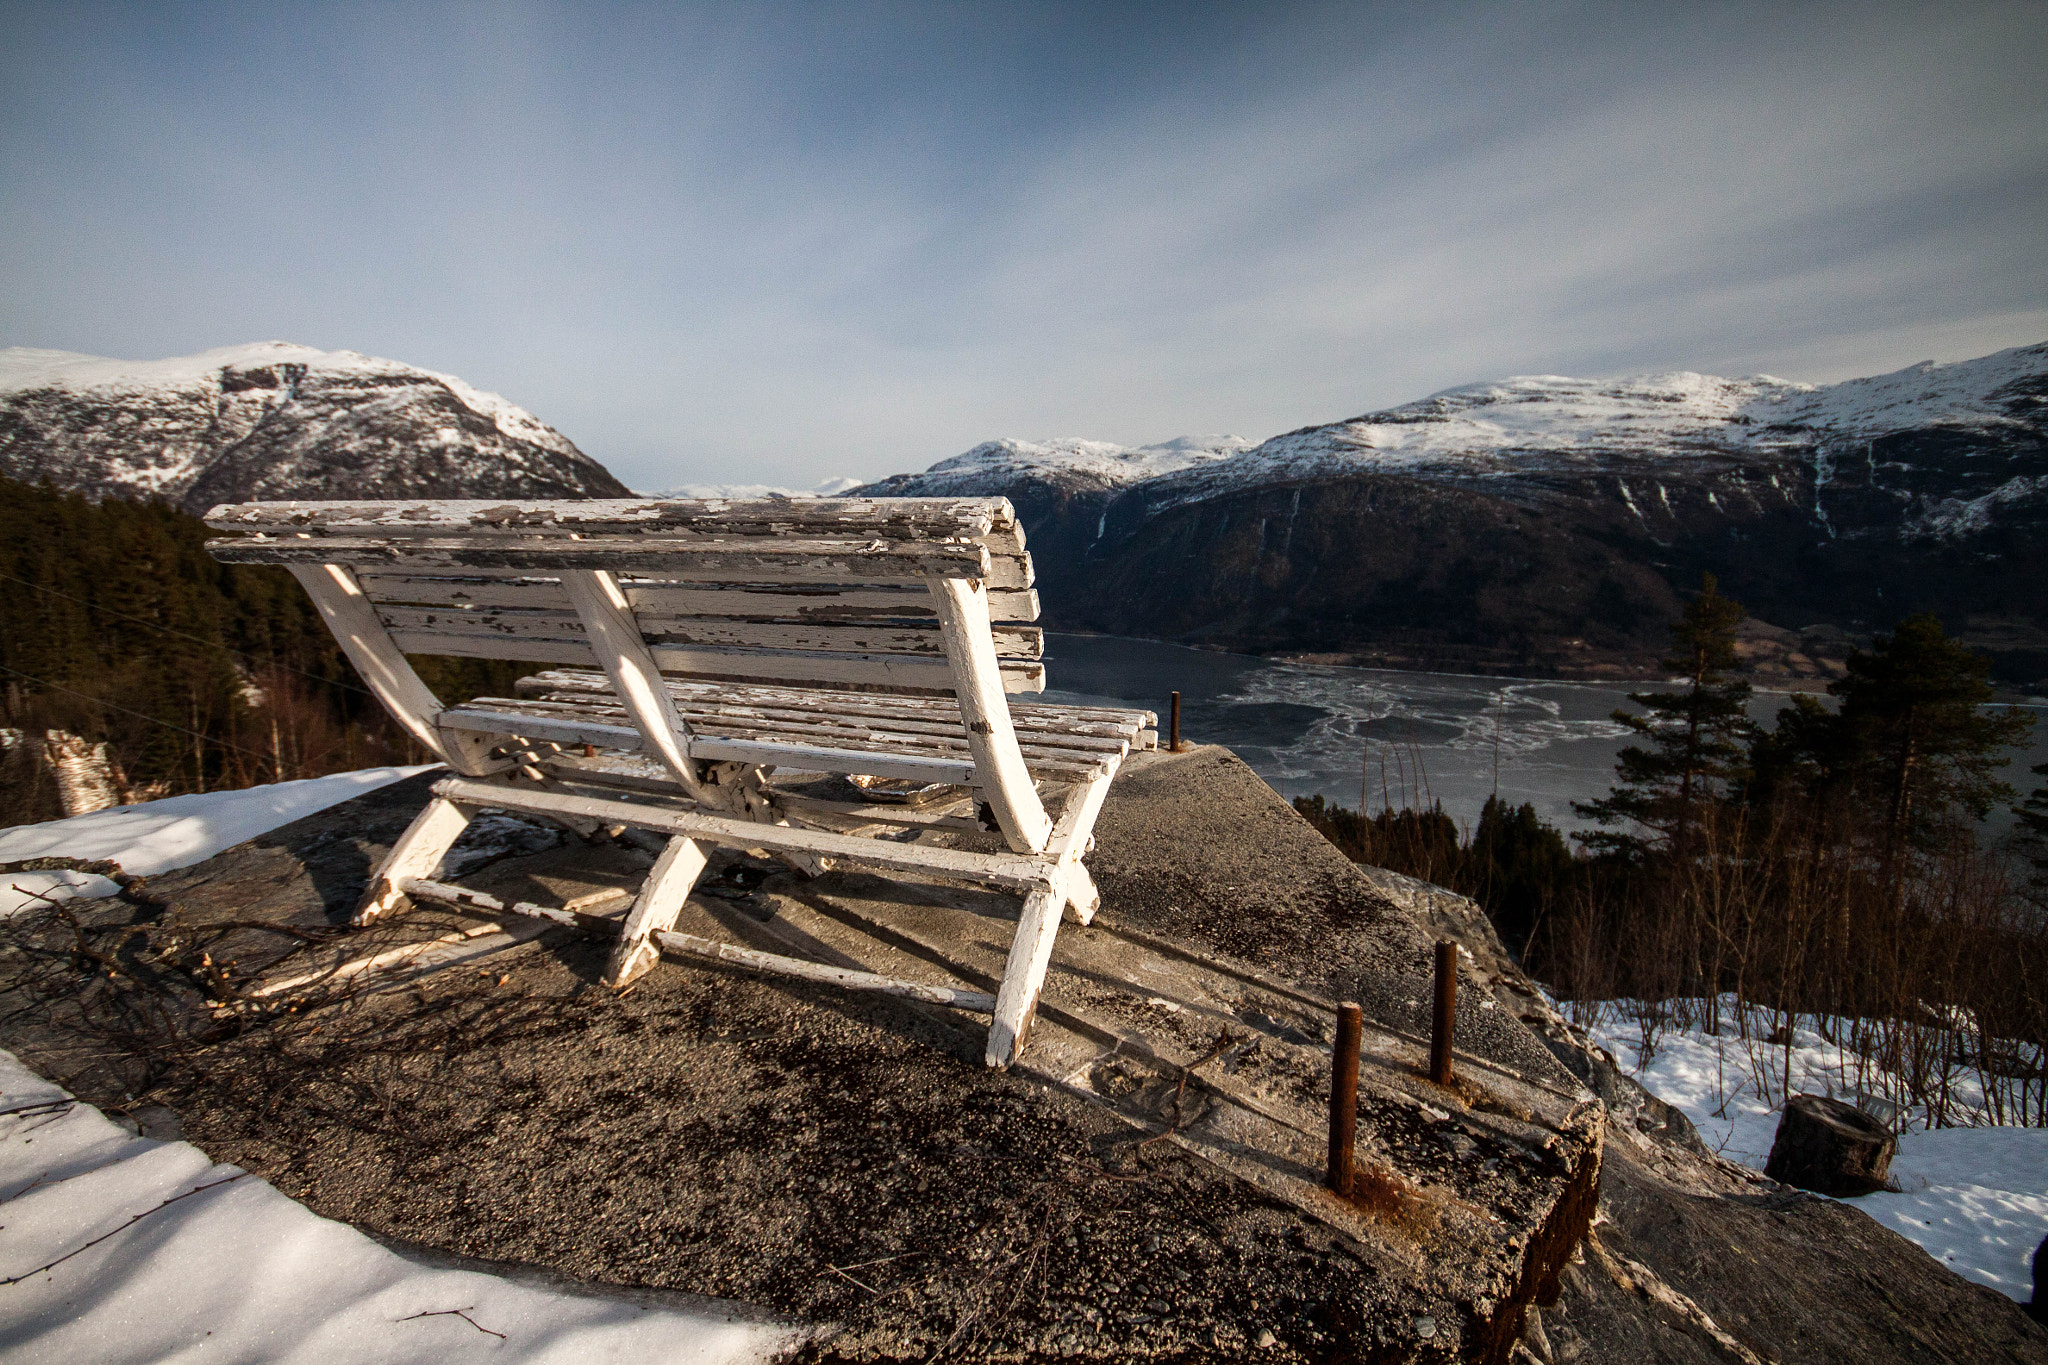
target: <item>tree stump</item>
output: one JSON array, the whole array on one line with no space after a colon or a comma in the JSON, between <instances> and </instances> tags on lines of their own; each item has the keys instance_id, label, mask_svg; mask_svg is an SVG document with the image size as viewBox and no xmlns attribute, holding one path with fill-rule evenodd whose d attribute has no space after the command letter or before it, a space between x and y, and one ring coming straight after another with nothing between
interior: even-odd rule
<instances>
[{"instance_id":1,"label":"tree stump","mask_svg":"<svg viewBox=\"0 0 2048 1365\"><path fill-rule=\"evenodd\" d=\"M1817 1095L1799 1094L1788 1100L1775 1136L1765 1172L1770 1178L1833 1197L1854 1197L1884 1189L1897 1142L1887 1127L1876 1119L1847 1103Z\"/></svg>"}]
</instances>

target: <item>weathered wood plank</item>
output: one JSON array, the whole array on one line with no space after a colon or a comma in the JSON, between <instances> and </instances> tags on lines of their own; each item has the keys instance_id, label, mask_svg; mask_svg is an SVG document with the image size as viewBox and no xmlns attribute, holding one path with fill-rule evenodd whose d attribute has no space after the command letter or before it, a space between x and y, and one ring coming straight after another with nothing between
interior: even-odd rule
<instances>
[{"instance_id":1,"label":"weathered wood plank","mask_svg":"<svg viewBox=\"0 0 2048 1365\"><path fill-rule=\"evenodd\" d=\"M983 785L980 772L970 755L895 746L888 748L836 744L829 738L806 739L795 735L782 740L709 734L693 740L693 752L708 760L745 761L798 770L891 777L946 784ZM1114 760L1102 756L1035 754L1026 763L1027 775L1070 781L1093 776Z\"/></svg>"},{"instance_id":2,"label":"weathered wood plank","mask_svg":"<svg viewBox=\"0 0 2048 1365\"><path fill-rule=\"evenodd\" d=\"M648 942L653 935L673 929L677 916L707 863L702 845L679 835L671 838L641 887L640 893L627 917L602 979L605 985L619 989L650 969L658 958L658 951Z\"/></svg>"},{"instance_id":3,"label":"weathered wood plank","mask_svg":"<svg viewBox=\"0 0 2048 1365\"><path fill-rule=\"evenodd\" d=\"M713 961L848 989L896 995L988 1015L995 1007L995 998L986 993L929 983L920 983L852 969L839 968L709 940L670 929L652 933L650 940L665 955ZM507 903L486 894L445 883L415 877L406 879L406 894L452 906L496 915L511 914L598 933L613 929L609 923L575 911L528 902Z\"/></svg>"},{"instance_id":4,"label":"weathered wood plank","mask_svg":"<svg viewBox=\"0 0 2048 1365\"><path fill-rule=\"evenodd\" d=\"M589 669L597 665L596 656L586 641L457 636L433 631L392 630L389 635L399 649L407 654L496 659L540 665L565 665Z\"/></svg>"},{"instance_id":5,"label":"weathered wood plank","mask_svg":"<svg viewBox=\"0 0 2048 1365\"><path fill-rule=\"evenodd\" d=\"M988 1015L995 1009L995 999L984 992L904 980L851 969L832 967L719 942L684 933L666 931L653 936L664 953L716 961L847 989L862 990L905 997Z\"/></svg>"},{"instance_id":6,"label":"weathered wood plank","mask_svg":"<svg viewBox=\"0 0 2048 1365\"><path fill-rule=\"evenodd\" d=\"M977 784L972 753L963 747L894 736L884 743L832 730L787 730L777 734L722 733L713 728L694 733L687 750L700 761L741 761L809 771L857 774L951 784ZM574 745L591 744L626 753L643 751L637 728L565 718L528 717L512 718L464 711L451 713L451 722L478 733L518 735L528 740ZM1093 778L1117 762L1119 755L1036 747L1024 749L1026 765L1033 778L1054 778L1064 782Z\"/></svg>"},{"instance_id":7,"label":"weathered wood plank","mask_svg":"<svg viewBox=\"0 0 2048 1365\"><path fill-rule=\"evenodd\" d=\"M529 739L578 744L590 744L627 751L640 751L643 746L639 731L622 717L608 721L594 716L518 714L497 710L463 706L444 712L445 723L452 727L488 734L516 734Z\"/></svg>"},{"instance_id":8,"label":"weathered wood plank","mask_svg":"<svg viewBox=\"0 0 2048 1365\"><path fill-rule=\"evenodd\" d=\"M636 613L664 616L702 616L826 623L898 618L936 618L929 596L922 584L898 584L791 586L689 584L623 577L620 584ZM364 591L378 605L504 607L570 611L568 600L553 577L503 574L413 575L365 570L357 576ZM1035 589L990 592L991 619L1000 622L1029 622L1037 619L1041 608Z\"/></svg>"},{"instance_id":9,"label":"weathered wood plank","mask_svg":"<svg viewBox=\"0 0 2048 1365\"><path fill-rule=\"evenodd\" d=\"M414 739L455 770L481 774L489 769L475 749L451 742L436 725L442 704L403 657L402 647L390 636L348 569L337 566L299 565L291 569L361 679L389 713Z\"/></svg>"},{"instance_id":10,"label":"weathered wood plank","mask_svg":"<svg viewBox=\"0 0 2048 1365\"><path fill-rule=\"evenodd\" d=\"M650 643L849 654L942 654L945 641L936 620L856 624L757 622L719 618L676 617L640 608L632 610L642 634ZM455 638L482 636L574 641L585 634L583 625L566 603L563 610L492 607L378 606L377 614L388 630L443 633ZM999 658L1034 660L1043 657L1042 632L1035 627L993 627L993 637Z\"/></svg>"},{"instance_id":11,"label":"weathered wood plank","mask_svg":"<svg viewBox=\"0 0 2048 1365\"><path fill-rule=\"evenodd\" d=\"M856 715L939 715L956 722L960 714L956 697L893 696L806 688L785 688L759 684L714 684L671 678L668 686L681 704L700 699L706 704L787 705L809 708L819 706ZM1013 724L1040 722L1053 729L1073 718L1132 728L1157 726L1156 714L1146 711L1022 702L1010 703ZM603 693L609 687L603 675L589 670L551 670L519 680L515 687L524 695L563 693Z\"/></svg>"},{"instance_id":12,"label":"weathered wood plank","mask_svg":"<svg viewBox=\"0 0 2048 1365\"><path fill-rule=\"evenodd\" d=\"M706 736L693 741L693 751L708 761L728 761L767 765L794 771L866 775L926 783L967 786L973 779L971 760L928 753L835 748L827 744L808 744L795 740L772 741ZM1048 776L1070 781L1074 774L1052 770L1057 765L1047 765Z\"/></svg>"},{"instance_id":13,"label":"weathered wood plank","mask_svg":"<svg viewBox=\"0 0 2048 1365\"><path fill-rule=\"evenodd\" d=\"M951 578L934 580L930 586L946 640L946 650L969 748L974 758L979 783L1010 846L1018 852L1036 852L1044 847L1052 825L1039 799L1012 728L999 664L992 645L985 590L981 583Z\"/></svg>"},{"instance_id":14,"label":"weathered wood plank","mask_svg":"<svg viewBox=\"0 0 2048 1365\"><path fill-rule=\"evenodd\" d=\"M882 870L942 875L1002 889L1021 891L1049 885L1056 872L1050 860L1007 853L983 853L880 840L748 821L661 805L559 792L513 781L449 777L435 784L434 793L456 802L620 824L707 841L726 847L809 853Z\"/></svg>"},{"instance_id":15,"label":"weathered wood plank","mask_svg":"<svg viewBox=\"0 0 2048 1365\"><path fill-rule=\"evenodd\" d=\"M997 995L985 1051L985 1061L991 1068L1006 1069L1015 1062L1026 1044L1061 918L1064 897L1054 889L1036 889L1027 894Z\"/></svg>"},{"instance_id":16,"label":"weathered wood plank","mask_svg":"<svg viewBox=\"0 0 2048 1365\"><path fill-rule=\"evenodd\" d=\"M658 644L650 649L662 671L741 681L849 683L937 693L950 687L951 673L944 659L909 656L853 656L785 654ZM1044 666L1034 661L1002 661L1002 687L1007 691L1042 691L1044 684Z\"/></svg>"},{"instance_id":17,"label":"weathered wood plank","mask_svg":"<svg viewBox=\"0 0 2048 1365\"><path fill-rule=\"evenodd\" d=\"M430 535L453 531L479 535L520 535L618 533L790 535L816 533L934 538L977 537L1017 526L1014 510L1004 498L838 498L830 499L643 499L443 500L375 502L267 502L219 505L206 513L207 524L219 530L341 534L375 531L393 534Z\"/></svg>"},{"instance_id":18,"label":"weathered wood plank","mask_svg":"<svg viewBox=\"0 0 2048 1365\"><path fill-rule=\"evenodd\" d=\"M568 569L657 572L670 579L733 582L821 582L912 581L945 576L972 577L1011 591L1032 587L1029 558L991 557L981 544L969 542L873 542L766 540L751 546L728 542L661 541L649 538L490 540L452 538L254 538L207 542L208 551L221 562L295 565L339 564L368 568L436 569L487 568L550 572Z\"/></svg>"},{"instance_id":19,"label":"weathered wood plank","mask_svg":"<svg viewBox=\"0 0 2048 1365\"><path fill-rule=\"evenodd\" d=\"M955 747L965 747L964 727L957 719L847 716L826 708L708 706L677 698L678 712L693 732L766 735L788 733L795 727L806 733L840 734L881 743L941 741ZM629 720L614 698L608 695L573 701L478 698L450 710L483 717L503 717L502 725L516 725L526 716L540 720L592 720L605 725L629 725ZM1130 748L1128 737L1102 725L1077 725L1073 729L1017 727L1020 746L1058 751L1121 755ZM476 730L477 723L443 721Z\"/></svg>"},{"instance_id":20,"label":"weathered wood plank","mask_svg":"<svg viewBox=\"0 0 2048 1365\"><path fill-rule=\"evenodd\" d=\"M744 683L761 682L799 686L814 682L937 695L951 689L951 672L943 659L914 656L845 656L727 650L655 644L650 651L662 671ZM456 636L424 631L395 630L389 634L404 653L500 659L544 665L558 664L589 668L598 661L586 643L486 636ZM1032 661L1006 661L1002 671L1004 688L1015 693L1043 691L1044 666Z\"/></svg>"},{"instance_id":21,"label":"weathered wood plank","mask_svg":"<svg viewBox=\"0 0 2048 1365\"><path fill-rule=\"evenodd\" d=\"M979 820L962 815L941 813L972 803L950 802L935 811L888 804L865 804L824 800L781 791L776 794L777 805L798 817L828 816L902 828L919 828L978 831L984 828Z\"/></svg>"},{"instance_id":22,"label":"weathered wood plank","mask_svg":"<svg viewBox=\"0 0 2048 1365\"><path fill-rule=\"evenodd\" d=\"M1061 885L1068 908L1082 925L1089 924L1100 905L1100 893L1086 871L1082 861L1088 851L1088 840L1115 773L1113 768L1097 778L1077 785L1068 792L1045 850L1057 858L1062 875Z\"/></svg>"},{"instance_id":23,"label":"weathered wood plank","mask_svg":"<svg viewBox=\"0 0 2048 1365\"><path fill-rule=\"evenodd\" d=\"M392 910L404 893L399 886L404 878L432 875L443 856L473 818L476 807L437 795L427 804L400 837L373 878L354 914L353 923L366 925Z\"/></svg>"},{"instance_id":24,"label":"weathered wood plank","mask_svg":"<svg viewBox=\"0 0 2048 1365\"><path fill-rule=\"evenodd\" d=\"M690 753L690 732L679 714L622 593L608 571L565 571L562 581L588 633L590 646L612 685L612 691L642 737L644 746L670 769L693 800L709 801Z\"/></svg>"}]
</instances>

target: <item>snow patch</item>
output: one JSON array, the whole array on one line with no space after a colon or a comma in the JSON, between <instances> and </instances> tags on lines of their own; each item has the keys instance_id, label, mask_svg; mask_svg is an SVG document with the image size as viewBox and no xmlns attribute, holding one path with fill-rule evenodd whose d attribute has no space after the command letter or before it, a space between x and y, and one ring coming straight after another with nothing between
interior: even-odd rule
<instances>
[{"instance_id":1,"label":"snow patch","mask_svg":"<svg viewBox=\"0 0 2048 1365\"><path fill-rule=\"evenodd\" d=\"M924 474L907 476L919 495L944 495L952 491L994 486L1006 480L1045 475L1103 490L1130 486L1191 469L1228 462L1254 447L1258 443L1236 436L1185 436L1154 445L1130 447L1111 442L1069 438L1028 441L1007 438L991 441L932 466Z\"/></svg>"},{"instance_id":2,"label":"snow patch","mask_svg":"<svg viewBox=\"0 0 2048 1365\"><path fill-rule=\"evenodd\" d=\"M1973 499L1944 499L1905 525L1904 534L1909 538L1954 539L1988 530L2000 509L2048 496L2048 476L2016 476L1990 492Z\"/></svg>"},{"instance_id":3,"label":"snow patch","mask_svg":"<svg viewBox=\"0 0 2048 1365\"><path fill-rule=\"evenodd\" d=\"M1841 1098L1903 1129L1891 1171L1898 1190L1841 1201L1858 1207L1961 1275L2025 1303L2032 1296L2031 1255L2048 1231L2048 1128L1992 1126L1987 1098L1965 1069L1955 1079L1955 1127L1927 1128L1924 1115L1908 1106L1900 1079L1861 1061L1819 1032L1820 1019L1803 1016L1792 1030L1787 1073L1787 1047L1763 1042L1777 1015L1753 1016L1747 1038L1737 1026L1733 997L1722 1001L1720 1033L1709 1033L1700 1025L1663 1027L1645 1054L1639 1001L1613 1001L1565 1007L1587 1022L1590 1039L1613 1055L1620 1069L1690 1119L1710 1149L1760 1172L1767 1162L1787 1088ZM1695 1019L1705 1012L1697 1000L1690 1003Z\"/></svg>"},{"instance_id":4,"label":"snow patch","mask_svg":"<svg viewBox=\"0 0 2048 1365\"><path fill-rule=\"evenodd\" d=\"M137 1138L0 1051L0 1196L8 1211L0 1255L0 1277L26 1277L6 1287L9 1358L25 1362L209 1359L292 1362L298 1365L438 1365L442 1362L764 1361L800 1343L805 1330L744 1317L737 1307L710 1300L662 1306L527 1286L489 1274L417 1266L344 1224L319 1217L251 1174L216 1163L190 1144Z\"/></svg>"},{"instance_id":5,"label":"snow patch","mask_svg":"<svg viewBox=\"0 0 2048 1365\"><path fill-rule=\"evenodd\" d=\"M130 875L147 876L195 864L242 842L375 789L431 769L427 767L382 767L238 790L170 797L144 804L116 807L55 821L0 830L0 863L50 856L117 863ZM107 878L72 871L9 874L0 887L0 919L13 914L42 896L112 896L118 888Z\"/></svg>"}]
</instances>

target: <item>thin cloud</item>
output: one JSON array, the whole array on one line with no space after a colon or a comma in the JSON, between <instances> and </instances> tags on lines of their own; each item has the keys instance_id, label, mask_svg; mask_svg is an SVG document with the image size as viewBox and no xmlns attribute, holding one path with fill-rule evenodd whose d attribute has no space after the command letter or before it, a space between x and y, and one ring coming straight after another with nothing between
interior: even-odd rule
<instances>
[{"instance_id":1,"label":"thin cloud","mask_svg":"<svg viewBox=\"0 0 2048 1365\"><path fill-rule=\"evenodd\" d=\"M534 410L636 486L819 479L914 469L993 436L1084 435L1141 444L1197 429L1259 436L1507 373L1699 368L1827 380L2048 337L2048 93L2036 6L1714 6L1665 15L1630 6L1125 8L593 7L491 5L418 12L280 6L243 15L230 42L185 10L0 8L0 341L147 357L272 336L378 353L462 375Z\"/></svg>"}]
</instances>

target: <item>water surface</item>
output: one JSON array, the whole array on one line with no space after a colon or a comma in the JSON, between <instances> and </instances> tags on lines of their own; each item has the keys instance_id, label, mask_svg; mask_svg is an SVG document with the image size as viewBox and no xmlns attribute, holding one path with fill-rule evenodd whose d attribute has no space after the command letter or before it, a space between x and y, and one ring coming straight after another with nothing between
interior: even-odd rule
<instances>
[{"instance_id":1,"label":"water surface","mask_svg":"<svg viewBox=\"0 0 2048 1365\"><path fill-rule=\"evenodd\" d=\"M1441 803L1462 826L1475 823L1485 799L1496 793L1514 804L1532 803L1543 818L1567 829L1585 828L1570 804L1605 794L1611 787L1616 754L1631 734L1610 718L1615 709L1633 710L1625 693L1658 684L1618 685L1293 664L1134 639L1047 633L1049 701L1142 706L1160 713L1163 740L1170 692L1181 691L1183 740L1227 744L1285 797L1319 794L1349 807ZM2005 776L2024 790L2039 783L2025 767L2048 760L2048 724L2037 723L2034 746ZM1765 725L1788 700L1779 694L1759 694L1751 713ZM2002 811L1992 827L2002 831L2011 821Z\"/></svg>"}]
</instances>

